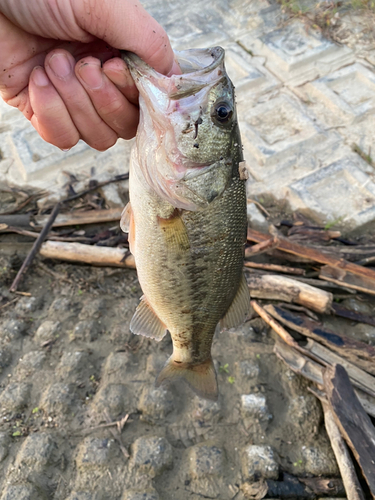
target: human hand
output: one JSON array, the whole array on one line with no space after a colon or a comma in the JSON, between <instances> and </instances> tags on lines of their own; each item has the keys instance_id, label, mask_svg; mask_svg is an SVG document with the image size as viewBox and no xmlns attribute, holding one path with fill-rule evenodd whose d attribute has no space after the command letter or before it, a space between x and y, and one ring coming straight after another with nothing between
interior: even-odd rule
<instances>
[{"instance_id":1,"label":"human hand","mask_svg":"<svg viewBox=\"0 0 375 500\"><path fill-rule=\"evenodd\" d=\"M22 111L44 140L63 149L69 149L81 139L97 150L105 150L114 144L119 137L129 139L135 135L138 122L138 93L126 64L118 56L118 49L133 51L162 74L179 73L167 35L158 23L148 14L137 0L16 0L0 0L0 94L4 101Z\"/></svg>"}]
</instances>

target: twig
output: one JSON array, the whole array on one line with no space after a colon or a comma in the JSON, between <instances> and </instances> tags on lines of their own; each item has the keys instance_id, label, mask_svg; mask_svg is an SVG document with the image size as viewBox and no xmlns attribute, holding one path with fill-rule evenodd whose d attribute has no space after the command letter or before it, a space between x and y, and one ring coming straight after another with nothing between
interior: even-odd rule
<instances>
[{"instance_id":1,"label":"twig","mask_svg":"<svg viewBox=\"0 0 375 500\"><path fill-rule=\"evenodd\" d=\"M278 247L279 243L279 242L278 238L274 236L275 237L270 237L266 240L256 244L250 247L245 248L245 257L246 259L273 249Z\"/></svg>"},{"instance_id":2,"label":"twig","mask_svg":"<svg viewBox=\"0 0 375 500\"><path fill-rule=\"evenodd\" d=\"M47 266L41 262L40 261L37 267L51 276L59 280L71 283L71 281L65 276L59 273L57 273L48 268L48 266Z\"/></svg>"},{"instance_id":3,"label":"twig","mask_svg":"<svg viewBox=\"0 0 375 500\"><path fill-rule=\"evenodd\" d=\"M117 429L115 430L110 427L109 430L117 441L119 442L120 448L125 458L128 459L130 456L122 441L121 434L122 429L129 416L128 414L119 421L115 421ZM107 411L104 412L105 419L106 419L108 423L112 423L109 421L111 420ZM121 422L123 422L124 420L124 422L121 428Z\"/></svg>"},{"instance_id":4,"label":"twig","mask_svg":"<svg viewBox=\"0 0 375 500\"><path fill-rule=\"evenodd\" d=\"M247 201L248 203L252 203L256 205L267 217L270 217L270 214L265 208L262 204L257 201L253 199L249 199L248 197Z\"/></svg>"},{"instance_id":5,"label":"twig","mask_svg":"<svg viewBox=\"0 0 375 500\"><path fill-rule=\"evenodd\" d=\"M335 257L328 253L328 251L324 252L311 247L306 247L289 241L289 240L280 238L277 250L299 256L300 257L341 269L354 275L361 276L365 278L368 282L372 281L375 287L375 271L355 264L344 259ZM270 240L270 235L259 232L252 229L248 229L247 238L249 241L253 241L257 243L265 243Z\"/></svg>"},{"instance_id":6,"label":"twig","mask_svg":"<svg viewBox=\"0 0 375 500\"><path fill-rule=\"evenodd\" d=\"M32 201L42 195L38 195L34 194L28 197L16 207L13 209L12 210L0 213L0 216L7 215L11 215L18 212L20 210L26 206Z\"/></svg>"},{"instance_id":7,"label":"twig","mask_svg":"<svg viewBox=\"0 0 375 500\"><path fill-rule=\"evenodd\" d=\"M58 214L61 207L61 203L57 203L53 210L47 223L34 243L32 248L22 265L15 278L10 288L10 292L15 292L24 274L28 269L46 237L55 219Z\"/></svg>"},{"instance_id":8,"label":"twig","mask_svg":"<svg viewBox=\"0 0 375 500\"><path fill-rule=\"evenodd\" d=\"M111 183L129 179L129 173L119 175L107 181L100 182L85 190L75 194L56 204L46 224L39 235L17 274L10 288L10 292L15 292L25 272L27 271L40 248L55 220L63 204L83 196L86 194Z\"/></svg>"},{"instance_id":9,"label":"twig","mask_svg":"<svg viewBox=\"0 0 375 500\"><path fill-rule=\"evenodd\" d=\"M63 200L63 203L69 202L81 197L97 189L105 186L111 183L123 181L129 179L129 173L125 173L114 177L115 178L109 179L109 180L97 183L93 186L87 189L73 195Z\"/></svg>"},{"instance_id":10,"label":"twig","mask_svg":"<svg viewBox=\"0 0 375 500\"><path fill-rule=\"evenodd\" d=\"M75 242L92 243L92 239L88 237L77 236L75 237L70 237L58 236L54 234L49 233L46 237L46 239L54 241ZM4 223L5 228L0 226L0 233L5 232L14 233L35 238L38 238L40 235L40 233L32 231L25 230L14 226L6 226Z\"/></svg>"},{"instance_id":11,"label":"twig","mask_svg":"<svg viewBox=\"0 0 375 500\"><path fill-rule=\"evenodd\" d=\"M17 297L13 299L7 303L2 305L1 307L0 305L0 310L5 308L12 304L13 303L18 300L18 297Z\"/></svg>"},{"instance_id":12,"label":"twig","mask_svg":"<svg viewBox=\"0 0 375 500\"><path fill-rule=\"evenodd\" d=\"M244 264L245 267L265 270L277 272L293 274L298 275L305 275L305 270L297 268L292 268L292 267L273 264L265 263L258 263L246 261ZM253 248L255 247L250 247Z\"/></svg>"},{"instance_id":13,"label":"twig","mask_svg":"<svg viewBox=\"0 0 375 500\"><path fill-rule=\"evenodd\" d=\"M300 347L290 334L278 323L253 299L250 303L253 308L266 323L290 346L299 349Z\"/></svg>"}]
</instances>

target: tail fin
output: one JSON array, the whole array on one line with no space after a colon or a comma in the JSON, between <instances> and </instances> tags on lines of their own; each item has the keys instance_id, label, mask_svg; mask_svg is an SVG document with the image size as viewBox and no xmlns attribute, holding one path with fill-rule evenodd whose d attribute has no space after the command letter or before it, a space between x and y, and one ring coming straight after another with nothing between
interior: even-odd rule
<instances>
[{"instance_id":1,"label":"tail fin","mask_svg":"<svg viewBox=\"0 0 375 500\"><path fill-rule=\"evenodd\" d=\"M177 364L171 356L158 376L156 382L157 387L162 384L166 380L175 380L179 378L183 378L197 395L203 398L216 401L218 397L218 390L216 372L211 358L201 364L191 365L185 363Z\"/></svg>"}]
</instances>

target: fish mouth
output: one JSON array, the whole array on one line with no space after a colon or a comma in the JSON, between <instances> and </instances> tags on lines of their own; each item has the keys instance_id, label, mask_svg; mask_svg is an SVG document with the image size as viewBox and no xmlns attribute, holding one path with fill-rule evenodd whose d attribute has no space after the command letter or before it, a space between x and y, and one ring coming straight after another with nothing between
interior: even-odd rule
<instances>
[{"instance_id":1,"label":"fish mouth","mask_svg":"<svg viewBox=\"0 0 375 500\"><path fill-rule=\"evenodd\" d=\"M176 59L180 67L182 74L176 75L166 76L158 72L134 53L126 51L121 51L121 56L128 66L139 90L142 94L142 85L139 85L140 79L145 79L156 87L170 99L175 100L190 96L195 94L208 85L213 85L222 79L225 74L224 65L224 58L225 52L222 47L216 46L216 47L205 49L191 49L183 51L175 51Z\"/></svg>"}]
</instances>

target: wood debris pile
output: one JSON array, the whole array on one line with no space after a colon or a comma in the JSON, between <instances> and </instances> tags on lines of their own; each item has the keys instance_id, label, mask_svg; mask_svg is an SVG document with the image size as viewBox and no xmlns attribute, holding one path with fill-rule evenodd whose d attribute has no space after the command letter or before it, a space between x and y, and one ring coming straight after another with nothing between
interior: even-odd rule
<instances>
[{"instance_id":1,"label":"wood debris pile","mask_svg":"<svg viewBox=\"0 0 375 500\"><path fill-rule=\"evenodd\" d=\"M359 245L342 239L339 232L311 226L304 219L293 222L283 221L280 225L289 226L288 235L271 225L272 234L265 234L252 229L248 230L248 243L245 249L245 269L252 299L251 303L254 315L258 315L279 335L273 350L292 370L312 382L311 391L321 400L325 417L325 424L341 473L348 500L365 498L358 479L348 447L355 458L367 483L370 494L375 500L375 429L370 417L375 418L375 348L361 341L324 327L318 314L331 314L375 326L375 317L341 307L337 300L357 294L375 295L375 268L367 267L375 262L375 244ZM16 291L24 274L37 253L46 258L97 265L135 268L134 260L128 250L127 237L121 233L117 223L122 212L118 209L103 210L91 204L91 211L83 203L80 210L59 213L71 199L82 199L89 192L99 188L94 186L85 192L76 194L58 204L48 216L34 216L32 227L30 214L0 214L0 232L11 232L36 238L34 245L11 287L11 291ZM98 224L116 221L116 226L91 236L80 227L93 223ZM256 486L249 486L250 490L243 493L249 498L262 498L268 493L263 484L256 492ZM253 258L266 253L268 262L253 262ZM270 258L284 262L291 261L287 266L269 262Z\"/></svg>"}]
</instances>

